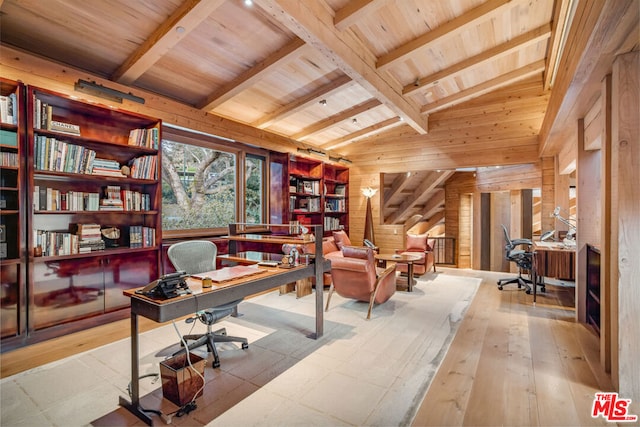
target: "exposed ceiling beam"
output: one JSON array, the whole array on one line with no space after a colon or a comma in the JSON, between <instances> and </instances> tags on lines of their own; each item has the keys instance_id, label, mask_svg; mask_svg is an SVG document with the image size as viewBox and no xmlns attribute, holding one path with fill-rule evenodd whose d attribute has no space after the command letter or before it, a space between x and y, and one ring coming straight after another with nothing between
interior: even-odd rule
<instances>
[{"instance_id":1,"label":"exposed ceiling beam","mask_svg":"<svg viewBox=\"0 0 640 427\"><path fill-rule=\"evenodd\" d=\"M416 178L415 174L419 176L422 174L420 172L412 174L408 172L408 173L399 174L393 181L390 188L384 192L383 209L389 208L392 198L397 194L401 193L411 181L411 178Z\"/></svg>"},{"instance_id":2,"label":"exposed ceiling beam","mask_svg":"<svg viewBox=\"0 0 640 427\"><path fill-rule=\"evenodd\" d=\"M266 128L276 122L284 119L320 101L322 98L331 96L331 94L344 89L350 85L355 84L348 75L343 75L325 85L304 96L299 98L292 102L285 105L273 112L263 117L259 120L254 122L252 125L262 129Z\"/></svg>"},{"instance_id":3,"label":"exposed ceiling beam","mask_svg":"<svg viewBox=\"0 0 640 427\"><path fill-rule=\"evenodd\" d=\"M442 211L444 209L445 201L445 192L443 188L438 188L432 192L432 195L425 205L421 210L423 214L419 221L424 221L430 218L438 212ZM455 173L451 170L447 178Z\"/></svg>"},{"instance_id":4,"label":"exposed ceiling beam","mask_svg":"<svg viewBox=\"0 0 640 427\"><path fill-rule=\"evenodd\" d=\"M352 143L358 139L363 138L391 127L403 122L399 117L393 117L360 130L320 145L323 148L332 150L343 147Z\"/></svg>"},{"instance_id":5,"label":"exposed ceiling beam","mask_svg":"<svg viewBox=\"0 0 640 427\"><path fill-rule=\"evenodd\" d=\"M254 0L254 4L260 7L274 19L311 45L359 84L373 96L378 99L399 116L404 118L408 125L421 134L426 134L428 130L428 118L420 114L419 107L415 102L404 97L401 93L401 89L392 77L378 73L375 64L375 56L369 51L349 32L340 32L334 25L332 11L321 2L314 2L294 0Z\"/></svg>"},{"instance_id":6,"label":"exposed ceiling beam","mask_svg":"<svg viewBox=\"0 0 640 427\"><path fill-rule=\"evenodd\" d=\"M214 12L226 0L186 0L176 9L174 13L157 28L144 43L142 43L112 75L111 80L124 84L130 85L134 82L172 48Z\"/></svg>"},{"instance_id":7,"label":"exposed ceiling beam","mask_svg":"<svg viewBox=\"0 0 640 427\"><path fill-rule=\"evenodd\" d=\"M551 26L547 24L519 36L509 41L465 60L452 66L441 70L433 74L420 79L415 83L407 85L403 88L403 94L409 94L419 90L425 90L437 84L441 79L448 78L452 78L463 72L467 71L472 68L498 59L546 39L551 36Z\"/></svg>"},{"instance_id":8,"label":"exposed ceiling beam","mask_svg":"<svg viewBox=\"0 0 640 427\"><path fill-rule=\"evenodd\" d=\"M305 128L301 131L291 136L293 139L301 141L306 139L313 135L318 133L343 121L352 119L356 115L381 105L380 101L376 99L371 99L367 101L347 110L340 112L312 125Z\"/></svg>"},{"instance_id":9,"label":"exposed ceiling beam","mask_svg":"<svg viewBox=\"0 0 640 427\"><path fill-rule=\"evenodd\" d=\"M475 24L479 21L489 19L511 0L491 0L485 3L421 36L408 42L378 59L376 66L379 69L384 70L418 52L437 40L454 36L465 30L470 26Z\"/></svg>"},{"instance_id":10,"label":"exposed ceiling beam","mask_svg":"<svg viewBox=\"0 0 640 427\"><path fill-rule=\"evenodd\" d=\"M282 65L292 60L295 56L299 55L299 51L307 45L303 40L296 38L249 69L224 85L206 98L206 100L197 107L205 111L209 111L217 107L248 88L254 85L270 73L277 67Z\"/></svg>"},{"instance_id":11,"label":"exposed ceiling beam","mask_svg":"<svg viewBox=\"0 0 640 427\"><path fill-rule=\"evenodd\" d=\"M542 72L545 66L545 61L543 59L508 73L504 74L475 86L457 93L448 97L440 99L432 103L426 105L421 108L422 113L431 113L482 95L491 91L529 77Z\"/></svg>"},{"instance_id":12,"label":"exposed ceiling beam","mask_svg":"<svg viewBox=\"0 0 640 427\"><path fill-rule=\"evenodd\" d=\"M424 228L427 230L429 230L439 223L443 223L445 219L445 211L443 210L441 211L436 213L431 217L426 220L426 224Z\"/></svg>"},{"instance_id":13,"label":"exposed ceiling beam","mask_svg":"<svg viewBox=\"0 0 640 427\"><path fill-rule=\"evenodd\" d=\"M432 191L447 179L450 175L450 171L438 172L432 171L422 181L419 186L415 189L411 195L408 195L395 212L394 212L385 219L385 223L390 224L396 223L411 212L410 212L417 204L417 202L424 194Z\"/></svg>"},{"instance_id":14,"label":"exposed ceiling beam","mask_svg":"<svg viewBox=\"0 0 640 427\"><path fill-rule=\"evenodd\" d=\"M390 0L351 0L342 8L335 12L334 25L338 30L342 31L351 26L367 15L371 13L388 2Z\"/></svg>"}]
</instances>

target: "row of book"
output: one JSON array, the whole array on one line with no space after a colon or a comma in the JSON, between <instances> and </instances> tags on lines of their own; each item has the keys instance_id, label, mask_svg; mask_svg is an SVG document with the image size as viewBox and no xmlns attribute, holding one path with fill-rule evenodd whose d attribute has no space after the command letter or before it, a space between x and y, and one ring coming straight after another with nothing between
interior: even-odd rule
<instances>
[{"instance_id":1,"label":"row of book","mask_svg":"<svg viewBox=\"0 0 640 427\"><path fill-rule=\"evenodd\" d=\"M35 148L34 165L36 170L64 172L68 173L91 174L93 169L93 164L95 160L96 152L92 149L58 140L57 139L38 135L35 139Z\"/></svg>"},{"instance_id":2,"label":"row of book","mask_svg":"<svg viewBox=\"0 0 640 427\"><path fill-rule=\"evenodd\" d=\"M106 176L120 177L124 177L123 173L122 173L120 164L118 161L109 159L95 158L92 165L91 174L95 175Z\"/></svg>"},{"instance_id":3,"label":"row of book","mask_svg":"<svg viewBox=\"0 0 640 427\"><path fill-rule=\"evenodd\" d=\"M150 195L148 194L130 190L121 190L117 186L117 198L101 198L100 193L94 192L86 192L70 190L66 191L53 188L36 185L33 191L32 203L34 211L94 211L109 210L132 211L151 211Z\"/></svg>"},{"instance_id":4,"label":"row of book","mask_svg":"<svg viewBox=\"0 0 640 427\"><path fill-rule=\"evenodd\" d=\"M82 224L84 223L73 223L69 225L69 232L79 237L78 238L78 253L86 253L105 249L106 245L102 237L100 224L92 223Z\"/></svg>"},{"instance_id":5,"label":"row of book","mask_svg":"<svg viewBox=\"0 0 640 427\"><path fill-rule=\"evenodd\" d=\"M5 167L18 167L19 165L19 160L18 153L12 152L0 152L0 166Z\"/></svg>"},{"instance_id":6,"label":"row of book","mask_svg":"<svg viewBox=\"0 0 640 427\"><path fill-rule=\"evenodd\" d=\"M345 212L346 210L346 200L344 199L326 199L325 202L325 211L328 212Z\"/></svg>"},{"instance_id":7,"label":"row of book","mask_svg":"<svg viewBox=\"0 0 640 427\"><path fill-rule=\"evenodd\" d=\"M34 247L41 247L43 256L58 256L71 255L101 250L105 249L106 245L102 236L100 224L69 224L69 231L34 230ZM155 228L143 226L129 226L129 248L147 248L156 246L156 232Z\"/></svg>"},{"instance_id":8,"label":"row of book","mask_svg":"<svg viewBox=\"0 0 640 427\"><path fill-rule=\"evenodd\" d=\"M36 185L34 187L32 201L34 211L99 211L99 206L100 194L96 193L76 191L71 190L67 191L62 191L57 189Z\"/></svg>"},{"instance_id":9,"label":"row of book","mask_svg":"<svg viewBox=\"0 0 640 427\"><path fill-rule=\"evenodd\" d=\"M155 149L158 149L159 145L159 128L155 127L148 129L144 128L140 129L135 129L131 130L129 136L128 141L128 145L137 146Z\"/></svg>"},{"instance_id":10,"label":"row of book","mask_svg":"<svg viewBox=\"0 0 640 427\"><path fill-rule=\"evenodd\" d=\"M157 167L158 169L157 155L148 155L135 158L130 163L130 170L132 178L143 179L155 180L157 176Z\"/></svg>"},{"instance_id":11,"label":"row of book","mask_svg":"<svg viewBox=\"0 0 640 427\"><path fill-rule=\"evenodd\" d=\"M70 143L53 138L39 135L35 139L35 148L34 165L36 170L96 175L122 178L125 177L119 162L111 159L98 158L95 151L86 147ZM129 162L131 178L156 180L157 174L157 155L148 155L135 158Z\"/></svg>"},{"instance_id":12,"label":"row of book","mask_svg":"<svg viewBox=\"0 0 640 427\"><path fill-rule=\"evenodd\" d=\"M325 231L329 231L343 229L343 226L341 226L339 219L334 217L325 217L324 220L324 229Z\"/></svg>"},{"instance_id":13,"label":"row of book","mask_svg":"<svg viewBox=\"0 0 640 427\"><path fill-rule=\"evenodd\" d=\"M300 193L316 195L320 195L320 181L301 180L294 178L290 180L290 193Z\"/></svg>"},{"instance_id":14,"label":"row of book","mask_svg":"<svg viewBox=\"0 0 640 427\"><path fill-rule=\"evenodd\" d=\"M81 134L79 125L53 120L53 107L47 103L43 102L34 95L34 103L33 101L34 109L33 113L34 123L34 128L55 131L75 135L79 135Z\"/></svg>"},{"instance_id":15,"label":"row of book","mask_svg":"<svg viewBox=\"0 0 640 427\"><path fill-rule=\"evenodd\" d=\"M152 247L156 246L155 228L143 226L134 225L129 227L129 248L141 248Z\"/></svg>"},{"instance_id":16,"label":"row of book","mask_svg":"<svg viewBox=\"0 0 640 427\"><path fill-rule=\"evenodd\" d=\"M17 125L18 120L17 101L15 92L10 94L5 96L5 95L0 96L0 122L8 124Z\"/></svg>"}]
</instances>

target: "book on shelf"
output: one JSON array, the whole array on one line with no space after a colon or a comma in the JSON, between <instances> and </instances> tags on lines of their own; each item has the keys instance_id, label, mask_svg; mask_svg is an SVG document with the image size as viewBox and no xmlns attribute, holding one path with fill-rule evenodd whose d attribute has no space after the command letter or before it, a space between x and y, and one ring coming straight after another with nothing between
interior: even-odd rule
<instances>
[{"instance_id":1,"label":"book on shelf","mask_svg":"<svg viewBox=\"0 0 640 427\"><path fill-rule=\"evenodd\" d=\"M91 173L94 175L106 176L121 177L125 177L121 170L121 167L118 161L109 159L99 158L93 158Z\"/></svg>"},{"instance_id":2,"label":"book on shelf","mask_svg":"<svg viewBox=\"0 0 640 427\"><path fill-rule=\"evenodd\" d=\"M4 145L8 146L17 147L17 134L15 131L11 131L2 129L0 129L0 145Z\"/></svg>"},{"instance_id":3,"label":"book on shelf","mask_svg":"<svg viewBox=\"0 0 640 427\"><path fill-rule=\"evenodd\" d=\"M155 228L145 226L137 225L129 226L129 248L143 248L152 247L156 246Z\"/></svg>"},{"instance_id":4,"label":"book on shelf","mask_svg":"<svg viewBox=\"0 0 640 427\"><path fill-rule=\"evenodd\" d=\"M47 130L48 130L75 135L80 135L80 129L79 125L61 122L59 121L49 120L47 123Z\"/></svg>"},{"instance_id":5,"label":"book on shelf","mask_svg":"<svg viewBox=\"0 0 640 427\"><path fill-rule=\"evenodd\" d=\"M158 149L159 143L159 127L148 128L134 129L130 131L128 141L128 145L144 147L154 149Z\"/></svg>"},{"instance_id":6,"label":"book on shelf","mask_svg":"<svg viewBox=\"0 0 640 427\"><path fill-rule=\"evenodd\" d=\"M49 137L37 135L35 139L34 156L34 166L36 170L62 172L69 173L90 174L96 153L95 151L82 146L72 144Z\"/></svg>"},{"instance_id":7,"label":"book on shelf","mask_svg":"<svg viewBox=\"0 0 640 427\"><path fill-rule=\"evenodd\" d=\"M5 96L0 96L0 121L3 123L15 125L17 124L18 113L17 110L17 98L15 92Z\"/></svg>"},{"instance_id":8,"label":"book on shelf","mask_svg":"<svg viewBox=\"0 0 640 427\"><path fill-rule=\"evenodd\" d=\"M346 194L346 185L342 184L338 184L335 188L335 194L338 195L345 196Z\"/></svg>"},{"instance_id":9,"label":"book on shelf","mask_svg":"<svg viewBox=\"0 0 640 427\"><path fill-rule=\"evenodd\" d=\"M130 163L131 178L142 179L155 180L157 175L157 155L147 155L145 156L141 156L133 159Z\"/></svg>"}]
</instances>

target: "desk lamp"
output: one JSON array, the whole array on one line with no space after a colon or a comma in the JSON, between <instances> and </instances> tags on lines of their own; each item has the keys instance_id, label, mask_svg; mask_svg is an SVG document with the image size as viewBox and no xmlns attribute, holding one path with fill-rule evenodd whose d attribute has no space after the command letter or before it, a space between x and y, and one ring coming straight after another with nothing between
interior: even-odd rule
<instances>
[{"instance_id":1,"label":"desk lamp","mask_svg":"<svg viewBox=\"0 0 640 427\"><path fill-rule=\"evenodd\" d=\"M557 206L554 211L550 216L556 218L563 223L567 225L569 229L565 238L563 242L567 245L575 245L575 236L577 231L576 222L575 218L571 217L565 218L561 215L560 216L561 207Z\"/></svg>"}]
</instances>

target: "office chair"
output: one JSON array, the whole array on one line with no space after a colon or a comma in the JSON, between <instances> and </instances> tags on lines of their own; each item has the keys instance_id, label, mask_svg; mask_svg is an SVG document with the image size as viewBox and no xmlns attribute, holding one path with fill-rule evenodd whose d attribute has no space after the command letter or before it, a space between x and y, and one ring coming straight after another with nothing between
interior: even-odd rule
<instances>
[{"instance_id":1,"label":"office chair","mask_svg":"<svg viewBox=\"0 0 640 427\"><path fill-rule=\"evenodd\" d=\"M518 276L514 278L507 278L498 280L497 284L499 290L503 290L503 285L516 283L519 289L523 287L525 288L527 295L531 293L532 280L525 278L522 274L523 270L531 271L533 264L533 260L532 241L528 239L511 239L505 226L502 224L505 242L505 259L516 264L518 267ZM519 246L524 246L526 249L515 249ZM544 293L544 285L542 285L542 290Z\"/></svg>"},{"instance_id":2,"label":"office chair","mask_svg":"<svg viewBox=\"0 0 640 427\"><path fill-rule=\"evenodd\" d=\"M189 344L187 349L180 350L176 354L206 345L209 352L213 353L214 357L213 367L217 369L220 365L219 356L215 346L215 342L242 342L242 349L248 349L248 339L232 336L227 336L224 328L214 331L211 326L220 320L232 314L242 300L240 299L225 304L207 309L186 320L187 323L192 323L197 319L207 325L207 333L200 335L183 335L184 341L196 341ZM189 274L196 274L211 271L216 269L217 246L209 241L192 240L177 243L170 246L168 250L168 256L177 271L184 271Z\"/></svg>"}]
</instances>

